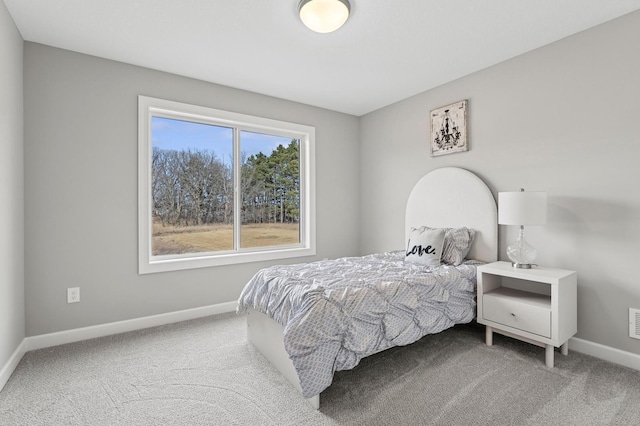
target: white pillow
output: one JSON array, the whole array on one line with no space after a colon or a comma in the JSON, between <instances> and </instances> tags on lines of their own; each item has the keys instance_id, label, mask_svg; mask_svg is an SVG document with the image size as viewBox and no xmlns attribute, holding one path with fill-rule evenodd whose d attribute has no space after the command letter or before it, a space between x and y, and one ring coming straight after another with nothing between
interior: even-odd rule
<instances>
[{"instance_id":1,"label":"white pillow","mask_svg":"<svg viewBox=\"0 0 640 426\"><path fill-rule=\"evenodd\" d=\"M405 262L413 263L428 266L439 266L441 262L442 251L444 243L445 229L434 229L423 226L419 228L411 228L409 239L405 255Z\"/></svg>"},{"instance_id":2,"label":"white pillow","mask_svg":"<svg viewBox=\"0 0 640 426\"><path fill-rule=\"evenodd\" d=\"M443 263L456 266L461 264L465 259L472 245L475 235L475 230L465 227L460 228L445 228L445 233L442 260Z\"/></svg>"}]
</instances>

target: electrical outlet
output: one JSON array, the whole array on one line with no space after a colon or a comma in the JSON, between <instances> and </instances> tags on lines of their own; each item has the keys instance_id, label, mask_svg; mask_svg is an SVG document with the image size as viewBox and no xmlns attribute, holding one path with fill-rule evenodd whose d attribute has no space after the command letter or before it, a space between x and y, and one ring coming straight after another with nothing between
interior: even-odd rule
<instances>
[{"instance_id":1,"label":"electrical outlet","mask_svg":"<svg viewBox=\"0 0 640 426\"><path fill-rule=\"evenodd\" d=\"M640 339L640 309L629 308L629 337L637 339Z\"/></svg>"},{"instance_id":2,"label":"electrical outlet","mask_svg":"<svg viewBox=\"0 0 640 426\"><path fill-rule=\"evenodd\" d=\"M67 288L67 303L76 303L80 301L80 289L79 287L75 287L73 288Z\"/></svg>"}]
</instances>

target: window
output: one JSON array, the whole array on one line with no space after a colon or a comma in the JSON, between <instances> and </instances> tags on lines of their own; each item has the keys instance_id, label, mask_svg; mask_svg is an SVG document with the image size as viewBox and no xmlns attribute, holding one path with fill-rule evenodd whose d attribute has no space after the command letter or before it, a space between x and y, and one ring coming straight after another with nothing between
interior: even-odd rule
<instances>
[{"instance_id":1,"label":"window","mask_svg":"<svg viewBox=\"0 0 640 426\"><path fill-rule=\"evenodd\" d=\"M141 96L139 100L139 273L147 273L304 256L315 255L314 188L314 128L306 126Z\"/></svg>"}]
</instances>

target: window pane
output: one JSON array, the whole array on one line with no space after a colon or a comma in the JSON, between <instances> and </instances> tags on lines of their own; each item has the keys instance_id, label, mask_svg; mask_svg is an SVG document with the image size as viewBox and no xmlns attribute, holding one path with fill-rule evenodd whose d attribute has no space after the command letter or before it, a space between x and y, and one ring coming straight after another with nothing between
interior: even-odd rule
<instances>
[{"instance_id":1,"label":"window pane","mask_svg":"<svg viewBox=\"0 0 640 426\"><path fill-rule=\"evenodd\" d=\"M300 172L299 161L300 155L299 140L290 138L245 131L240 131L240 140L242 157L241 176L241 187L242 201L240 239L241 248L246 248L300 244Z\"/></svg>"},{"instance_id":2,"label":"window pane","mask_svg":"<svg viewBox=\"0 0 640 426\"><path fill-rule=\"evenodd\" d=\"M153 116L151 124L152 158L152 254L156 256L233 250L233 128L218 126Z\"/></svg>"}]
</instances>

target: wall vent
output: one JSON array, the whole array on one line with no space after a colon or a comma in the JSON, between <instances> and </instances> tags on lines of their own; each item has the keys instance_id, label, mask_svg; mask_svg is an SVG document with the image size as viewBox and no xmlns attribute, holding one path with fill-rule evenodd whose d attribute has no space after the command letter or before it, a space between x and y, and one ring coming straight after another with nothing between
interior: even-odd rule
<instances>
[{"instance_id":1,"label":"wall vent","mask_svg":"<svg viewBox=\"0 0 640 426\"><path fill-rule=\"evenodd\" d=\"M629 308L629 337L633 338L640 339L640 309Z\"/></svg>"}]
</instances>

